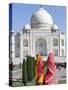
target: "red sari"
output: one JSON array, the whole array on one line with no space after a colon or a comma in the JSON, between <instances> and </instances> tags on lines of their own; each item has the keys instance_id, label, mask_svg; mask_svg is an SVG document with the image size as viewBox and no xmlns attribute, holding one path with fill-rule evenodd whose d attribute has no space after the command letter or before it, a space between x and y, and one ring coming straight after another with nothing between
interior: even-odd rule
<instances>
[{"instance_id":1,"label":"red sari","mask_svg":"<svg viewBox=\"0 0 68 90\"><path fill-rule=\"evenodd\" d=\"M54 62L54 57L52 53L49 53L49 55L47 61L47 70L45 76L44 84L47 85L51 84L55 84L56 80L55 75L56 66Z\"/></svg>"},{"instance_id":2,"label":"red sari","mask_svg":"<svg viewBox=\"0 0 68 90\"><path fill-rule=\"evenodd\" d=\"M36 61L36 84L38 85L42 85L43 83L44 71L44 67L42 58L39 54Z\"/></svg>"}]
</instances>

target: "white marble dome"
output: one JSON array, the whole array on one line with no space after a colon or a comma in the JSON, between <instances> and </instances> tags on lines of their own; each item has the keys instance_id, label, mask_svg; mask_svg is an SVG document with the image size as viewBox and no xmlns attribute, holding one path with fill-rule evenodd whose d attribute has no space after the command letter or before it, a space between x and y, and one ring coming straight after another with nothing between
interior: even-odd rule
<instances>
[{"instance_id":1,"label":"white marble dome","mask_svg":"<svg viewBox=\"0 0 68 90\"><path fill-rule=\"evenodd\" d=\"M31 26L28 24L27 23L24 27L25 30L30 29L31 29Z\"/></svg>"},{"instance_id":2,"label":"white marble dome","mask_svg":"<svg viewBox=\"0 0 68 90\"><path fill-rule=\"evenodd\" d=\"M44 8L40 8L32 15L31 20L31 27L34 27L38 25L42 25L43 26L48 25L52 26L53 25L53 21L51 16Z\"/></svg>"},{"instance_id":3,"label":"white marble dome","mask_svg":"<svg viewBox=\"0 0 68 90\"><path fill-rule=\"evenodd\" d=\"M58 30L59 28L55 23L53 26L53 29Z\"/></svg>"}]
</instances>

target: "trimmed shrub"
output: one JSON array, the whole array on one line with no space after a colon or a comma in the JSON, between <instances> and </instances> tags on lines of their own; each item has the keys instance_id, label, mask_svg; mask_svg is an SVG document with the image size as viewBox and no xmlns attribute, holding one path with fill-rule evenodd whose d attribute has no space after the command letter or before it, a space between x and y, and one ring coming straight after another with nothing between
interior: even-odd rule
<instances>
[{"instance_id":1,"label":"trimmed shrub","mask_svg":"<svg viewBox=\"0 0 68 90\"><path fill-rule=\"evenodd\" d=\"M33 63L33 77L35 77L35 72L36 62L34 57L32 57Z\"/></svg>"},{"instance_id":2,"label":"trimmed shrub","mask_svg":"<svg viewBox=\"0 0 68 90\"><path fill-rule=\"evenodd\" d=\"M22 72L22 80L24 85L26 86L27 80L27 65L25 59L23 59Z\"/></svg>"},{"instance_id":3,"label":"trimmed shrub","mask_svg":"<svg viewBox=\"0 0 68 90\"><path fill-rule=\"evenodd\" d=\"M34 64L34 58L30 56L28 56L27 59L27 73L28 81L31 81L33 79L35 72L35 64L34 66L35 62Z\"/></svg>"}]
</instances>

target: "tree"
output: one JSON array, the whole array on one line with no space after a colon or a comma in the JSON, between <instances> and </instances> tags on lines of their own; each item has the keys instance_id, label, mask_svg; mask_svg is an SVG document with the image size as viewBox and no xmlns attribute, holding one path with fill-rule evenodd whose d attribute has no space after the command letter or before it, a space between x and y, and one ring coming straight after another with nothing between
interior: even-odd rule
<instances>
[{"instance_id":1,"label":"tree","mask_svg":"<svg viewBox=\"0 0 68 90\"><path fill-rule=\"evenodd\" d=\"M28 56L27 59L27 73L28 81L31 81L32 80L34 76L34 72L33 63L33 58L30 56Z\"/></svg>"},{"instance_id":2,"label":"tree","mask_svg":"<svg viewBox=\"0 0 68 90\"><path fill-rule=\"evenodd\" d=\"M35 72L36 62L34 57L32 57L33 63L33 77L35 77Z\"/></svg>"},{"instance_id":3,"label":"tree","mask_svg":"<svg viewBox=\"0 0 68 90\"><path fill-rule=\"evenodd\" d=\"M26 86L27 80L27 65L25 59L23 59L22 72L22 80L25 86Z\"/></svg>"}]
</instances>

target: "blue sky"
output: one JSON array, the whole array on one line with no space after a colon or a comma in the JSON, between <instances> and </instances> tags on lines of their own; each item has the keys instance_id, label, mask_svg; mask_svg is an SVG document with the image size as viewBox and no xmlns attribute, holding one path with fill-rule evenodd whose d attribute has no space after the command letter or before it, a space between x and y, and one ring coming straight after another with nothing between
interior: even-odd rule
<instances>
[{"instance_id":1,"label":"blue sky","mask_svg":"<svg viewBox=\"0 0 68 90\"><path fill-rule=\"evenodd\" d=\"M12 4L12 27L12 28L15 32L20 31L22 30L24 25L28 23L29 25L30 23L30 19L32 15L36 10L40 8L40 5L34 4L25 4L19 3L16 3ZM58 25L59 28L61 32L65 32L66 30L66 7L64 6L57 6L43 5L43 8L47 10L51 15L53 19L53 22ZM10 17L11 19L11 16L9 16Z\"/></svg>"}]
</instances>

